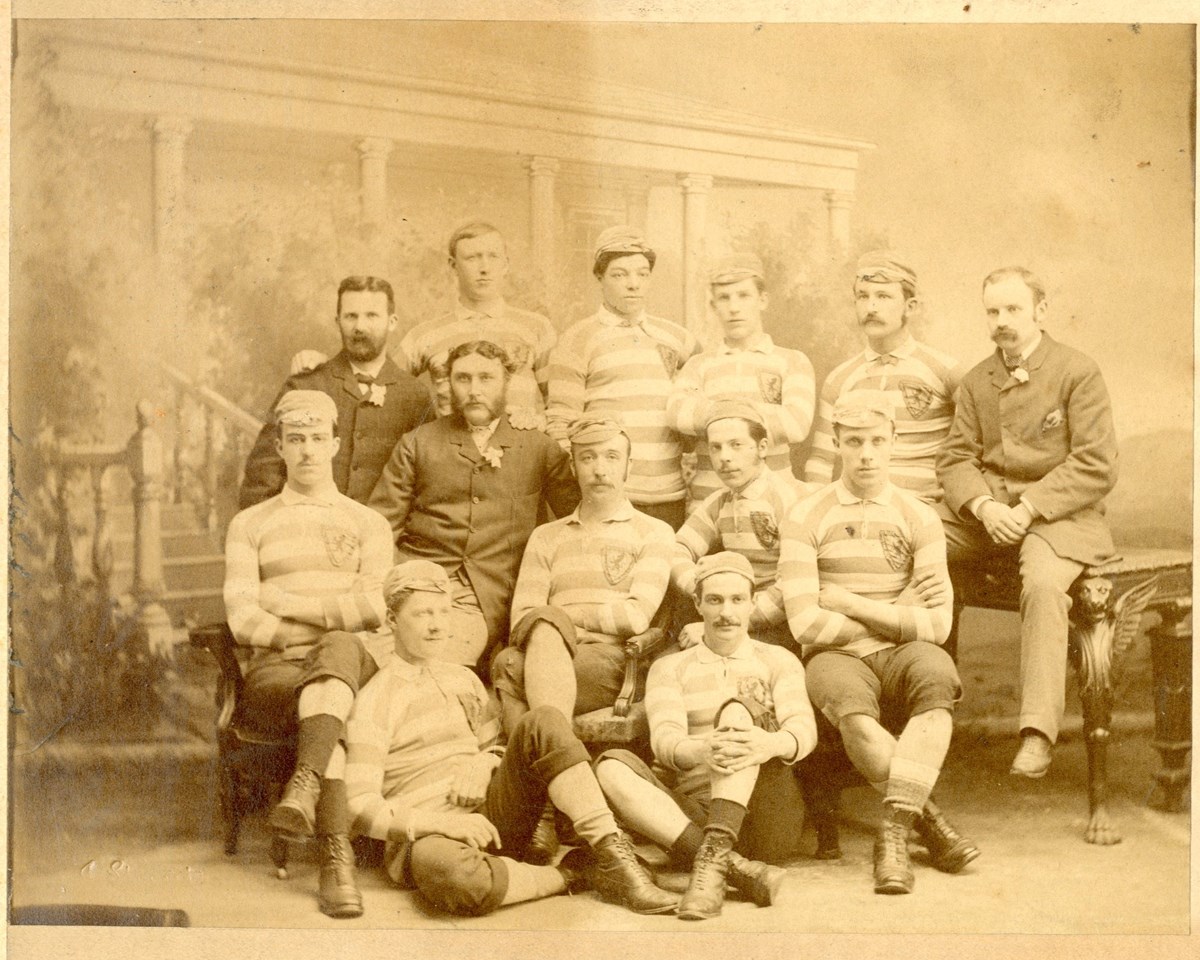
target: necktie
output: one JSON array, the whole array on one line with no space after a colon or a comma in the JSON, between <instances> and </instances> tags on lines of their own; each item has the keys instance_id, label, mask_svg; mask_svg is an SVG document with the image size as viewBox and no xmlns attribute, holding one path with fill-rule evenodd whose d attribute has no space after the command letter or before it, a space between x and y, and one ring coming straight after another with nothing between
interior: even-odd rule
<instances>
[{"instance_id":1,"label":"necktie","mask_svg":"<svg viewBox=\"0 0 1200 960\"><path fill-rule=\"evenodd\" d=\"M375 383L375 378L368 374L356 372L355 377L359 385L360 394L366 396L370 391L371 386Z\"/></svg>"},{"instance_id":2,"label":"necktie","mask_svg":"<svg viewBox=\"0 0 1200 960\"><path fill-rule=\"evenodd\" d=\"M894 354L882 354L875 358L875 362L885 366L898 364L898 359Z\"/></svg>"}]
</instances>

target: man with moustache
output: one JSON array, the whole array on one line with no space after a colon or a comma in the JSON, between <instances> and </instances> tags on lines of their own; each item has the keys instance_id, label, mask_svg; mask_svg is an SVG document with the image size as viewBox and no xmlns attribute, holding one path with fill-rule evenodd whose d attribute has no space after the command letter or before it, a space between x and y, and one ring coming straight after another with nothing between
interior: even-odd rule
<instances>
[{"instance_id":1,"label":"man with moustache","mask_svg":"<svg viewBox=\"0 0 1200 960\"><path fill-rule=\"evenodd\" d=\"M398 368L386 355L387 340L397 324L392 287L387 281L371 276L350 276L338 285L336 321L343 349L331 359L310 370L295 373L287 379L279 396L291 390L320 390L332 398L337 408L341 444L332 464L333 476L338 491L361 503L367 499L397 441L405 433L434 415L427 391L412 376ZM265 424L248 458L239 495L239 506L243 509L277 494L284 485L285 467L275 447L276 431L274 423Z\"/></svg>"},{"instance_id":2,"label":"man with moustache","mask_svg":"<svg viewBox=\"0 0 1200 960\"><path fill-rule=\"evenodd\" d=\"M503 644L508 631L508 609L523 550L545 504L558 516L570 513L580 496L567 458L557 444L540 431L514 429L504 415L511 363L504 350L492 342L475 340L456 346L447 357L452 412L405 435L396 446L367 503L389 520L399 559L429 559L441 564L453 582L454 638L445 655L447 660L477 668L484 675L495 650Z\"/></svg>"},{"instance_id":3,"label":"man with moustache","mask_svg":"<svg viewBox=\"0 0 1200 960\"><path fill-rule=\"evenodd\" d=\"M601 232L594 252L593 269L603 302L596 313L565 330L551 356L548 377L547 432L568 450L570 425L582 415L604 414L621 420L632 443L632 468L626 488L630 501L642 512L667 522L674 531L684 520L686 490L681 470L679 438L668 419L667 407L672 381L680 367L700 349L692 333L675 323L647 314L645 304L657 255L639 231L619 225Z\"/></svg>"},{"instance_id":4,"label":"man with moustache","mask_svg":"<svg viewBox=\"0 0 1200 960\"><path fill-rule=\"evenodd\" d=\"M389 876L400 885L418 890L434 907L455 915L483 916L503 906L594 887L604 899L644 915L671 912L678 898L655 885L617 825L592 772L588 753L561 712L546 708L528 712L504 742L491 698L477 676L463 666L445 662L441 654L451 629L451 584L442 566L426 560L411 560L393 567L382 584L395 655L361 691L347 725L344 775L357 832L386 841L385 862ZM586 845L568 854L557 867L522 862L543 805L547 801L563 812Z\"/></svg>"},{"instance_id":5,"label":"man with moustache","mask_svg":"<svg viewBox=\"0 0 1200 960\"><path fill-rule=\"evenodd\" d=\"M776 581L780 549L780 528L790 508L817 486L804 484L768 467L769 438L767 425L759 405L736 399L709 403L704 431L710 461L721 486L701 503L675 535L671 578L680 595L694 595L696 570L703 557L719 551L731 551L747 558L754 573L754 598L747 629L757 639L786 646L795 646L786 622L781 591ZM687 648L699 640L699 623L686 625L678 642Z\"/></svg>"},{"instance_id":6,"label":"man with moustache","mask_svg":"<svg viewBox=\"0 0 1200 960\"><path fill-rule=\"evenodd\" d=\"M812 364L803 352L777 346L763 328L763 313L768 304L762 261L752 254L733 254L718 261L709 274L710 301L723 327L723 343L688 360L673 383L668 405L668 418L674 428L683 436L700 437L696 447L697 469L688 489L692 507L722 489L704 435L713 405L725 400L739 400L754 406L768 431L768 444L764 456L767 468L789 481L793 479L789 445L804 442L813 420L815 384Z\"/></svg>"},{"instance_id":7,"label":"man with moustache","mask_svg":"<svg viewBox=\"0 0 1200 960\"><path fill-rule=\"evenodd\" d=\"M635 509L625 494L625 482L630 470L630 441L621 424L611 417L592 415L579 418L569 430L572 465L583 498L574 513L534 529L525 551L512 600L510 644L495 659L492 675L503 708L506 729L512 729L517 719L529 709L544 706L556 707L567 718L613 704L621 689L625 665L624 641L649 629L667 588L673 535L668 525Z\"/></svg>"},{"instance_id":8,"label":"man with moustache","mask_svg":"<svg viewBox=\"0 0 1200 960\"><path fill-rule=\"evenodd\" d=\"M884 797L884 816L874 848L874 882L876 894L908 894L914 882L907 846L910 829L915 826L938 869L955 874L979 855L978 849L954 830L929 799L951 741L954 705L962 695L955 663L941 647L949 633L952 606L942 525L934 508L889 482L889 461L894 444L893 397L881 391L858 389L843 394L832 414L841 478L793 507L784 526L779 575L788 621L795 639L805 647L805 672L812 703L837 731L854 766Z\"/></svg>"},{"instance_id":9,"label":"man with moustache","mask_svg":"<svg viewBox=\"0 0 1200 960\"><path fill-rule=\"evenodd\" d=\"M428 373L435 391L438 416L447 416L452 410L447 359L450 351L463 342L485 339L503 347L513 367L507 397L507 409L520 428L541 420L543 414L546 366L557 335L546 316L515 307L505 302L503 288L510 268L504 238L494 225L475 220L456 229L449 240L449 265L457 281L458 303L450 314L417 324L402 338L395 360L415 377Z\"/></svg>"},{"instance_id":10,"label":"man with moustache","mask_svg":"<svg viewBox=\"0 0 1200 960\"><path fill-rule=\"evenodd\" d=\"M823 484L833 480L837 457L831 414L839 399L851 391L860 389L883 390L892 398L896 435L890 473L891 482L932 504L943 497L935 467L936 452L948 434L954 413L954 396L961 374L957 360L914 339L908 326L918 304L916 274L895 252L884 250L864 254L857 263L854 285L856 317L869 343L865 351L831 370L822 387L812 438L812 447L804 472L806 481Z\"/></svg>"},{"instance_id":11,"label":"man with moustache","mask_svg":"<svg viewBox=\"0 0 1200 960\"><path fill-rule=\"evenodd\" d=\"M1022 741L1010 773L1036 779L1046 774L1064 711L1070 597L1067 591L1086 565L1102 563L1116 555L1102 502L1117 480L1117 447L1108 393L1099 369L1089 357L1052 339L1043 329L1048 308L1043 283L1025 268L1008 267L990 273L983 283L983 302L990 335L998 349L965 375L953 427L937 459L938 474L947 496L941 510L951 563L989 552L1008 551L1018 554L1021 584L1021 699L1019 722Z\"/></svg>"},{"instance_id":12,"label":"man with moustache","mask_svg":"<svg viewBox=\"0 0 1200 960\"><path fill-rule=\"evenodd\" d=\"M296 768L268 822L280 834L301 837L318 834L320 857L319 904L322 911L335 918L360 916L363 903L354 878L345 790L340 779L323 779L357 691L390 655L386 636L369 632L381 626L384 617L381 582L390 565L392 548L389 527L377 513L338 492L331 470L339 445L336 403L322 390L286 391L275 408L276 451L285 466L286 484L279 493L235 515L226 536L224 597L229 627L238 643L252 648L239 709L266 740L297 731Z\"/></svg>"},{"instance_id":13,"label":"man with moustache","mask_svg":"<svg viewBox=\"0 0 1200 960\"><path fill-rule=\"evenodd\" d=\"M804 811L792 766L812 751L817 735L803 668L792 652L751 639L746 629L753 611L754 575L748 559L726 550L702 558L696 568L694 601L703 619L702 644L658 659L650 669L645 700L655 761L653 769L628 750L608 750L597 759L596 776L620 822L668 851L673 864L691 870L689 885L676 912L681 919L715 918L722 910L726 880L760 907L773 903L786 872L750 857L780 863L796 855Z\"/></svg>"}]
</instances>

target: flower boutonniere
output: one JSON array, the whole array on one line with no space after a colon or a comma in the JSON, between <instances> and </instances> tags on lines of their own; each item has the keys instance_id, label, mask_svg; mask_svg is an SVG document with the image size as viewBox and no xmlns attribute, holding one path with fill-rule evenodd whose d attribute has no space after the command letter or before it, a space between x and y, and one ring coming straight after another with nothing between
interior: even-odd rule
<instances>
[{"instance_id":1,"label":"flower boutonniere","mask_svg":"<svg viewBox=\"0 0 1200 960\"><path fill-rule=\"evenodd\" d=\"M480 453L492 468L499 470L503 453L503 449L491 446L489 446Z\"/></svg>"},{"instance_id":2,"label":"flower boutonniere","mask_svg":"<svg viewBox=\"0 0 1200 960\"><path fill-rule=\"evenodd\" d=\"M1029 373L1023 366L1019 366L1010 371L1010 376L1019 383L1025 383L1029 381Z\"/></svg>"},{"instance_id":3,"label":"flower boutonniere","mask_svg":"<svg viewBox=\"0 0 1200 960\"><path fill-rule=\"evenodd\" d=\"M385 400L387 388L386 384L372 383L368 385L368 392L365 398L365 402L369 405L374 406L382 406Z\"/></svg>"}]
</instances>

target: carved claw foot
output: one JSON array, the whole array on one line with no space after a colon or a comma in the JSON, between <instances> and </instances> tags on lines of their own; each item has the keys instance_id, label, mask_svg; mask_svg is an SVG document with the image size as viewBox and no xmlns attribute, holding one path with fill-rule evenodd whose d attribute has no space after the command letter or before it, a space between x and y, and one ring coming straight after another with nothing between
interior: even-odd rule
<instances>
[{"instance_id":1,"label":"carved claw foot","mask_svg":"<svg viewBox=\"0 0 1200 960\"><path fill-rule=\"evenodd\" d=\"M1099 845L1114 845L1122 841L1122 837L1105 808L1101 807L1092 813L1085 835L1086 842Z\"/></svg>"}]
</instances>

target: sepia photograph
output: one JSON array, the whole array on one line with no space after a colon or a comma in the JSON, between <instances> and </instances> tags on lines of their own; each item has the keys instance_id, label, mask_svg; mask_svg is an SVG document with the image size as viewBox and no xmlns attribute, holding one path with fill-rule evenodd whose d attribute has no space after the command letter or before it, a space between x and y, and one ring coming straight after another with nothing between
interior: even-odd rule
<instances>
[{"instance_id":1,"label":"sepia photograph","mask_svg":"<svg viewBox=\"0 0 1200 960\"><path fill-rule=\"evenodd\" d=\"M8 923L13 956L32 956L68 928L205 928L178 941L183 956L209 956L230 937L335 955L352 941L411 956L671 949L786 957L797 941L872 957L900 935L967 935L985 951L1135 935L1146 956L1183 947L1196 916L1191 833L1196 111L1196 9L1164 2L1074 23L1007 4L974 22L971 4L919 5L909 14L805 16L789 4L446 5L375 6L87 3L13 3L10 34Z\"/></svg>"}]
</instances>

